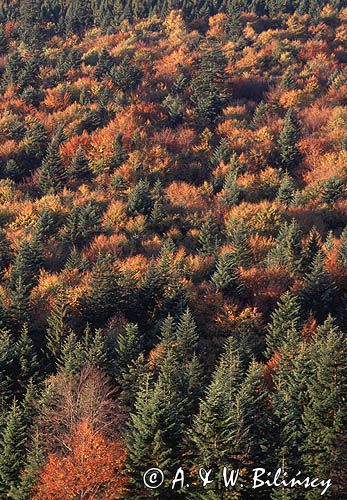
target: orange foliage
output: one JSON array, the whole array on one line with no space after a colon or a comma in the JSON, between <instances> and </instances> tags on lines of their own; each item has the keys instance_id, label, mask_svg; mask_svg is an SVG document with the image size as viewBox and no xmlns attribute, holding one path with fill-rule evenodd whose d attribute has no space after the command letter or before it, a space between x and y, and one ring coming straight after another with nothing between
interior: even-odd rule
<instances>
[{"instance_id":1,"label":"orange foliage","mask_svg":"<svg viewBox=\"0 0 347 500\"><path fill-rule=\"evenodd\" d=\"M121 476L121 472L124 465L126 455L122 443L118 441L112 442L100 433L96 433L86 420L78 424L71 443L71 452L65 456L55 453L49 454L46 464L40 474L35 494L33 498L37 500L73 500L77 498L102 498L106 500L114 500L123 498L127 482L126 478Z\"/></svg>"}]
</instances>

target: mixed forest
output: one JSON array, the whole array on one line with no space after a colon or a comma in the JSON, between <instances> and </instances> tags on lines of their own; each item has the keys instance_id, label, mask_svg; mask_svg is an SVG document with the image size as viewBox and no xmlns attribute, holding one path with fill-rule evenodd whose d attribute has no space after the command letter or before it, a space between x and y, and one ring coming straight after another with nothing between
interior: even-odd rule
<instances>
[{"instance_id":1,"label":"mixed forest","mask_svg":"<svg viewBox=\"0 0 347 500\"><path fill-rule=\"evenodd\" d=\"M251 478L254 466L273 471L280 467L292 478L299 470L306 476L333 480L325 497L342 500L346 494L347 354L347 10L342 0L325 4L318 0L143 1L135 0L2 0L0 8L0 498L17 500L140 499L319 499L320 489L264 488L253 492ZM159 467L171 480L180 465L190 477L190 489L172 490L168 480L158 490L145 488L141 475L150 467ZM221 467L240 470L240 480L232 491L222 489ZM204 490L198 480L198 467L214 470L217 480Z\"/></svg>"}]
</instances>

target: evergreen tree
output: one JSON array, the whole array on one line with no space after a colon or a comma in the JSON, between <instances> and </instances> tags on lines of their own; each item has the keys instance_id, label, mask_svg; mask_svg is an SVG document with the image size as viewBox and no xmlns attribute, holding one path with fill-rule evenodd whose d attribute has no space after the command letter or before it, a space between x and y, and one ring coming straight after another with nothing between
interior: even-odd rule
<instances>
[{"instance_id":1,"label":"evergreen tree","mask_svg":"<svg viewBox=\"0 0 347 500\"><path fill-rule=\"evenodd\" d=\"M37 481L37 477L41 468L43 467L45 458L44 453L44 449L42 445L42 440L37 429L35 429L34 433L31 440L30 447L26 459L24 468L24 472L17 490L17 500L31 500L34 487Z\"/></svg>"},{"instance_id":2,"label":"evergreen tree","mask_svg":"<svg viewBox=\"0 0 347 500\"><path fill-rule=\"evenodd\" d=\"M53 194L59 192L63 188L66 183L66 173L63 161L60 153L58 144L56 139L49 144L46 155L42 163L40 175L40 187L42 191L43 195L49 194Z\"/></svg>"},{"instance_id":3,"label":"evergreen tree","mask_svg":"<svg viewBox=\"0 0 347 500\"><path fill-rule=\"evenodd\" d=\"M219 46L216 44L203 51L195 74L191 82L191 99L201 128L208 126L214 123L225 102L226 96L225 81L224 83L225 74L225 70L227 62L225 57Z\"/></svg>"},{"instance_id":4,"label":"evergreen tree","mask_svg":"<svg viewBox=\"0 0 347 500\"><path fill-rule=\"evenodd\" d=\"M22 285L30 289L36 284L40 268L42 264L42 258L40 244L34 239L31 241L25 241L23 245L20 248L16 256L13 267L11 277L11 287L14 288L16 283L21 280Z\"/></svg>"},{"instance_id":5,"label":"evergreen tree","mask_svg":"<svg viewBox=\"0 0 347 500\"><path fill-rule=\"evenodd\" d=\"M0 274L3 272L10 262L11 255L10 246L5 234L3 230L1 228L0 231Z\"/></svg>"},{"instance_id":6,"label":"evergreen tree","mask_svg":"<svg viewBox=\"0 0 347 500\"><path fill-rule=\"evenodd\" d=\"M321 195L324 202L330 206L342 196L345 191L346 187L346 181L342 177L334 176L325 181L322 187Z\"/></svg>"},{"instance_id":7,"label":"evergreen tree","mask_svg":"<svg viewBox=\"0 0 347 500\"><path fill-rule=\"evenodd\" d=\"M269 358L281 348L286 341L291 332L299 332L301 327L300 312L300 306L297 297L288 292L282 295L277 305L277 307L271 316L271 321L267 328L266 339L266 348L265 355Z\"/></svg>"},{"instance_id":8,"label":"evergreen tree","mask_svg":"<svg viewBox=\"0 0 347 500\"><path fill-rule=\"evenodd\" d=\"M345 227L341 234L340 239L340 245L338 254L339 258L339 260L343 266L347 268L347 227Z\"/></svg>"},{"instance_id":9,"label":"evergreen tree","mask_svg":"<svg viewBox=\"0 0 347 500\"><path fill-rule=\"evenodd\" d=\"M238 397L238 393L240 386L240 361L231 338L226 343L225 348L207 391L206 397L201 402L199 412L194 419L190 437L193 448L193 455L192 459L194 464L203 464L206 470L213 469L214 473L219 473L218 478L209 489L216 492L221 484L221 471L223 466L238 467L242 459L245 434L242 411Z\"/></svg>"},{"instance_id":10,"label":"evergreen tree","mask_svg":"<svg viewBox=\"0 0 347 500\"><path fill-rule=\"evenodd\" d=\"M69 313L64 290L60 289L57 293L54 304L47 319L48 327L46 333L46 345L53 360L55 363L60 354L63 342L71 332L69 325Z\"/></svg>"},{"instance_id":11,"label":"evergreen tree","mask_svg":"<svg viewBox=\"0 0 347 500\"><path fill-rule=\"evenodd\" d=\"M1 329L0 332L0 400L5 407L4 403L7 399L13 392L13 384L15 351L12 337L9 331L5 329Z\"/></svg>"},{"instance_id":12,"label":"evergreen tree","mask_svg":"<svg viewBox=\"0 0 347 500\"><path fill-rule=\"evenodd\" d=\"M30 125L27 129L25 136L25 157L26 163L30 164L30 170L35 168L40 165L44 157L46 147L47 143L47 135L44 127L40 121L34 120L30 124Z\"/></svg>"},{"instance_id":13,"label":"evergreen tree","mask_svg":"<svg viewBox=\"0 0 347 500\"><path fill-rule=\"evenodd\" d=\"M197 327L194 319L191 313L188 307L185 312L181 315L176 330L176 347L177 359L185 366L193 357L197 353L199 336L197 331Z\"/></svg>"},{"instance_id":14,"label":"evergreen tree","mask_svg":"<svg viewBox=\"0 0 347 500\"><path fill-rule=\"evenodd\" d=\"M333 279L330 275L326 268L324 261L325 258L322 249L316 255L309 271L304 277L304 281L303 288L300 293L300 298L304 308L307 312L312 311L319 321L323 321L327 317L328 313L333 311L334 300L336 297L336 286Z\"/></svg>"},{"instance_id":15,"label":"evergreen tree","mask_svg":"<svg viewBox=\"0 0 347 500\"><path fill-rule=\"evenodd\" d=\"M5 426L0 439L1 452L0 455L0 491L3 497L14 497L20 482L20 477L24 467L25 459L25 447L27 440L26 428L23 422L23 414L18 402L14 399L12 407L7 416Z\"/></svg>"},{"instance_id":16,"label":"evergreen tree","mask_svg":"<svg viewBox=\"0 0 347 500\"><path fill-rule=\"evenodd\" d=\"M131 60L129 56L125 56L121 62L118 66L114 66L111 73L112 79L115 85L122 91L127 93L134 90L140 82L142 77L142 72L140 68Z\"/></svg>"},{"instance_id":17,"label":"evergreen tree","mask_svg":"<svg viewBox=\"0 0 347 500\"><path fill-rule=\"evenodd\" d=\"M40 367L36 350L32 340L29 335L28 326L24 325L18 339L15 344L14 349L17 367L16 382L21 392L23 393L27 387L30 380L33 382L37 379Z\"/></svg>"},{"instance_id":18,"label":"evergreen tree","mask_svg":"<svg viewBox=\"0 0 347 500\"><path fill-rule=\"evenodd\" d=\"M242 11L244 10L242 5L242 1L238 0L232 0L228 2L227 19L227 32L231 40L235 42L239 41L242 35Z\"/></svg>"},{"instance_id":19,"label":"evergreen tree","mask_svg":"<svg viewBox=\"0 0 347 500\"><path fill-rule=\"evenodd\" d=\"M127 437L128 459L130 478L129 490L133 498L146 500L149 496L157 496L158 494L149 490L144 491L141 476L149 467L158 467L163 471L164 475L173 476L179 466L181 457L182 425L182 409L185 403L182 399L179 390L179 369L174 355L169 352L161 369L158 381L153 388L146 384L141 388L135 405L135 413L131 415L129 433ZM160 491L160 498L166 499L177 499L179 494L172 490L170 485L164 483Z\"/></svg>"},{"instance_id":20,"label":"evergreen tree","mask_svg":"<svg viewBox=\"0 0 347 500\"><path fill-rule=\"evenodd\" d=\"M332 482L330 493L334 498L342 498L345 487L342 471L346 465L346 439L347 417L345 398L347 387L347 368L346 364L347 356L347 347L345 335L335 327L326 325L324 335L322 331L317 337L312 346L311 351L312 375L308 384L308 394L309 400L303 412L303 420L307 438L302 446L303 456L308 472L316 477L324 477L331 478ZM331 319L328 320L331 326Z\"/></svg>"},{"instance_id":21,"label":"evergreen tree","mask_svg":"<svg viewBox=\"0 0 347 500\"><path fill-rule=\"evenodd\" d=\"M208 216L202 224L198 239L198 243L199 253L206 256L214 255L217 250L219 242L219 230L218 226L211 216Z\"/></svg>"},{"instance_id":22,"label":"evergreen tree","mask_svg":"<svg viewBox=\"0 0 347 500\"><path fill-rule=\"evenodd\" d=\"M65 21L67 31L75 33L81 36L86 29L92 25L93 21L93 16L92 9L91 0L71 0L68 5Z\"/></svg>"},{"instance_id":23,"label":"evergreen tree","mask_svg":"<svg viewBox=\"0 0 347 500\"><path fill-rule=\"evenodd\" d=\"M241 190L237 183L237 176L238 172L232 167L227 174L224 182L223 189L221 195L221 199L222 203L229 207L235 205L239 202L241 194Z\"/></svg>"},{"instance_id":24,"label":"evergreen tree","mask_svg":"<svg viewBox=\"0 0 347 500\"><path fill-rule=\"evenodd\" d=\"M84 313L85 318L91 325L100 326L104 324L112 313L116 312L119 305L119 295L118 272L108 256L100 256L93 268L91 275L91 291L86 296L81 298L81 303Z\"/></svg>"},{"instance_id":25,"label":"evergreen tree","mask_svg":"<svg viewBox=\"0 0 347 500\"><path fill-rule=\"evenodd\" d=\"M240 279L239 271L237 263L237 256L233 253L226 253L219 256L216 264L216 268L211 278L211 282L213 286L216 290L221 291L227 295L232 296L238 296L242 294L243 290L243 285Z\"/></svg>"},{"instance_id":26,"label":"evergreen tree","mask_svg":"<svg viewBox=\"0 0 347 500\"><path fill-rule=\"evenodd\" d=\"M228 238L233 248L232 252L234 256L236 265L244 268L248 268L252 266L254 260L252 248L250 242L250 235L246 225L240 222L233 227L228 231Z\"/></svg>"},{"instance_id":27,"label":"evergreen tree","mask_svg":"<svg viewBox=\"0 0 347 500\"><path fill-rule=\"evenodd\" d=\"M20 31L21 39L27 47L28 49L32 50L39 49L42 43L44 34L42 29L41 8L41 2L38 0L23 0L20 4L20 17L21 29Z\"/></svg>"},{"instance_id":28,"label":"evergreen tree","mask_svg":"<svg viewBox=\"0 0 347 500\"><path fill-rule=\"evenodd\" d=\"M299 274L302 270L302 233L300 228L294 219L289 223L285 222L281 225L275 246L270 251L268 257L270 265L281 265L287 268L294 276Z\"/></svg>"},{"instance_id":29,"label":"evergreen tree","mask_svg":"<svg viewBox=\"0 0 347 500\"><path fill-rule=\"evenodd\" d=\"M139 181L131 190L129 194L126 209L129 216L134 216L140 214L148 215L152 209L153 205L150 193L150 186L148 180L144 179Z\"/></svg>"},{"instance_id":30,"label":"evergreen tree","mask_svg":"<svg viewBox=\"0 0 347 500\"><path fill-rule=\"evenodd\" d=\"M321 249L322 245L321 244L321 239L319 234L315 227L310 231L308 238L303 254L303 267L307 273L312 266L314 260L317 254Z\"/></svg>"},{"instance_id":31,"label":"evergreen tree","mask_svg":"<svg viewBox=\"0 0 347 500\"><path fill-rule=\"evenodd\" d=\"M128 371L128 367L132 362L136 360L141 353L143 346L143 339L140 334L139 329L137 324L128 323L125 328L124 333L118 336L117 341L115 361L115 370L119 377L123 376Z\"/></svg>"},{"instance_id":32,"label":"evergreen tree","mask_svg":"<svg viewBox=\"0 0 347 500\"><path fill-rule=\"evenodd\" d=\"M282 179L278 192L278 199L282 202L287 206L289 206L294 201L295 187L292 179L288 173L289 172L285 172L285 174Z\"/></svg>"},{"instance_id":33,"label":"evergreen tree","mask_svg":"<svg viewBox=\"0 0 347 500\"><path fill-rule=\"evenodd\" d=\"M279 138L280 154L281 166L291 172L297 168L301 160L301 154L299 150L297 145L300 135L300 131L296 116L293 110L290 109L286 114L284 126Z\"/></svg>"},{"instance_id":34,"label":"evergreen tree","mask_svg":"<svg viewBox=\"0 0 347 500\"><path fill-rule=\"evenodd\" d=\"M89 168L88 161L82 148L80 146L72 160L70 168L70 174L72 178L78 182L83 182L87 181L91 179L91 172Z\"/></svg>"}]
</instances>

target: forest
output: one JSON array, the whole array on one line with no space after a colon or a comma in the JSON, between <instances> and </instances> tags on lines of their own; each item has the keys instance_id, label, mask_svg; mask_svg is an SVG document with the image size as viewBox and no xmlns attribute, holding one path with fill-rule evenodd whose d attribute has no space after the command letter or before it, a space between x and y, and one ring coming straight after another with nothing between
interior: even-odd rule
<instances>
[{"instance_id":1,"label":"forest","mask_svg":"<svg viewBox=\"0 0 347 500\"><path fill-rule=\"evenodd\" d=\"M0 11L0 499L27 500L125 499L258 500L314 500L322 497L320 488L252 487L252 469L259 467L294 477L300 471L304 477L332 480L324 497L341 500L347 496L347 339L347 9L344 1L298 0L21 0L1 0ZM160 468L167 478L159 489L147 489L142 478L149 468ZM231 490L223 487L222 469L240 470L238 483ZM172 490L172 479L180 466L185 470L190 487ZM203 489L198 475L199 467L213 471L216 480Z\"/></svg>"}]
</instances>

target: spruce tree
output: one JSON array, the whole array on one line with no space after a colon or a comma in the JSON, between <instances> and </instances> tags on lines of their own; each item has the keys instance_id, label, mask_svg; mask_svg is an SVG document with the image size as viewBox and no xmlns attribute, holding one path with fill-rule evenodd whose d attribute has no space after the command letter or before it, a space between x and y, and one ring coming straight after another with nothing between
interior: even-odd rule
<instances>
[{"instance_id":1,"label":"spruce tree","mask_svg":"<svg viewBox=\"0 0 347 500\"><path fill-rule=\"evenodd\" d=\"M46 344L53 361L55 363L60 354L63 342L67 336L71 333L71 329L69 326L69 311L64 290L60 288L57 292L54 304L47 319L48 327L46 333Z\"/></svg>"},{"instance_id":2,"label":"spruce tree","mask_svg":"<svg viewBox=\"0 0 347 500\"><path fill-rule=\"evenodd\" d=\"M221 195L221 199L222 203L228 207L235 205L239 202L241 195L241 190L237 183L237 176L238 172L232 167L228 172L225 178Z\"/></svg>"},{"instance_id":3,"label":"spruce tree","mask_svg":"<svg viewBox=\"0 0 347 500\"><path fill-rule=\"evenodd\" d=\"M219 230L218 226L214 220L212 216L208 216L202 224L198 239L198 245L199 253L205 256L209 256L214 255L217 249L219 242Z\"/></svg>"},{"instance_id":4,"label":"spruce tree","mask_svg":"<svg viewBox=\"0 0 347 500\"><path fill-rule=\"evenodd\" d=\"M33 382L38 378L40 368L36 349L30 336L29 335L28 326L24 324L18 339L15 344L14 349L16 360L17 369L16 378L16 382L20 391L24 393L30 380Z\"/></svg>"},{"instance_id":5,"label":"spruce tree","mask_svg":"<svg viewBox=\"0 0 347 500\"><path fill-rule=\"evenodd\" d=\"M49 144L46 155L42 163L39 182L43 195L50 194L54 194L60 191L66 183L66 173L64 164L59 150L59 146L56 139Z\"/></svg>"},{"instance_id":6,"label":"spruce tree","mask_svg":"<svg viewBox=\"0 0 347 500\"><path fill-rule=\"evenodd\" d=\"M326 324L324 333L319 334L313 344L311 350L312 375L308 384L308 394L309 400L303 412L303 421L307 437L302 447L304 461L309 472L317 477L331 478L332 482L330 493L336 498L342 498L345 487L342 471L346 464L346 439L347 415L345 398L347 391L347 350L346 337L340 330Z\"/></svg>"},{"instance_id":7,"label":"spruce tree","mask_svg":"<svg viewBox=\"0 0 347 500\"><path fill-rule=\"evenodd\" d=\"M301 154L298 148L297 144L300 137L300 131L296 116L293 110L291 109L286 113L284 126L279 138L280 156L281 166L291 172L297 168L301 160Z\"/></svg>"},{"instance_id":8,"label":"spruce tree","mask_svg":"<svg viewBox=\"0 0 347 500\"><path fill-rule=\"evenodd\" d=\"M295 276L301 273L302 269L302 232L294 218L289 225L286 221L281 226L277 237L275 246L270 251L268 257L270 265L280 265L286 268L289 272Z\"/></svg>"},{"instance_id":9,"label":"spruce tree","mask_svg":"<svg viewBox=\"0 0 347 500\"><path fill-rule=\"evenodd\" d=\"M347 227L345 227L341 234L340 239L340 244L338 254L339 261L343 266L347 268Z\"/></svg>"},{"instance_id":10,"label":"spruce tree","mask_svg":"<svg viewBox=\"0 0 347 500\"><path fill-rule=\"evenodd\" d=\"M242 410L238 396L241 381L240 362L233 340L229 339L226 343L225 348L207 391L206 397L201 401L199 412L194 419L190 437L192 445L192 455L191 460L194 465L203 464L206 470L213 469L218 478L208 489L216 492L221 484L221 473L223 465L238 468L243 452L244 434Z\"/></svg>"},{"instance_id":11,"label":"spruce tree","mask_svg":"<svg viewBox=\"0 0 347 500\"><path fill-rule=\"evenodd\" d=\"M215 290L220 291L227 295L232 296L240 296L243 291L243 285L240 278L238 266L237 261L237 255L232 252L229 252L218 257L215 271L211 277L211 281L212 285Z\"/></svg>"},{"instance_id":12,"label":"spruce tree","mask_svg":"<svg viewBox=\"0 0 347 500\"><path fill-rule=\"evenodd\" d=\"M128 463L130 479L129 490L133 498L146 500L149 496L155 496L159 494L143 488L142 474L151 467L157 467L161 469L165 476L173 476L179 466L181 457L182 427L182 410L184 403L179 391L179 369L174 355L169 352L161 369L158 382L152 387L145 383L141 388L135 405L135 412L131 416L128 435L126 439L128 451ZM160 491L160 497L166 500L179 498L177 493L171 489L171 485L164 483Z\"/></svg>"},{"instance_id":13,"label":"spruce tree","mask_svg":"<svg viewBox=\"0 0 347 500\"><path fill-rule=\"evenodd\" d=\"M303 289L300 292L300 297L304 309L308 312L312 312L319 321L325 320L328 314L334 310L334 300L336 297L337 289L333 279L327 270L325 264L325 257L323 252L321 249L316 255L309 271L304 277Z\"/></svg>"},{"instance_id":14,"label":"spruce tree","mask_svg":"<svg viewBox=\"0 0 347 500\"><path fill-rule=\"evenodd\" d=\"M0 438L0 488L3 498L13 498L16 494L17 489L20 483L20 479L24 466L26 453L25 448L27 440L27 435L26 428L23 421L23 413L18 402L14 400L11 409L8 414L6 420L5 425Z\"/></svg>"},{"instance_id":15,"label":"spruce tree","mask_svg":"<svg viewBox=\"0 0 347 500\"><path fill-rule=\"evenodd\" d=\"M271 316L271 321L267 328L266 339L266 346L265 355L269 358L281 348L292 331L299 332L301 327L300 308L299 302L296 296L293 295L289 292L286 293L282 295L277 305L277 307Z\"/></svg>"},{"instance_id":16,"label":"spruce tree","mask_svg":"<svg viewBox=\"0 0 347 500\"><path fill-rule=\"evenodd\" d=\"M140 334L139 329L137 324L128 323L125 328L124 333L119 335L117 339L116 352L114 363L116 372L118 378L124 376L128 369L128 367L132 362L136 360L141 353L143 348L143 339Z\"/></svg>"},{"instance_id":17,"label":"spruce tree","mask_svg":"<svg viewBox=\"0 0 347 500\"><path fill-rule=\"evenodd\" d=\"M294 200L295 188L294 183L288 172L285 172L285 174L282 179L281 182L278 192L278 199L287 206L291 205Z\"/></svg>"},{"instance_id":18,"label":"spruce tree","mask_svg":"<svg viewBox=\"0 0 347 500\"><path fill-rule=\"evenodd\" d=\"M152 209L153 205L150 193L150 186L148 180L144 179L139 181L132 189L129 194L126 209L129 216L135 216L141 214L148 215Z\"/></svg>"},{"instance_id":19,"label":"spruce tree","mask_svg":"<svg viewBox=\"0 0 347 500\"><path fill-rule=\"evenodd\" d=\"M82 148L80 146L72 160L70 168L70 175L75 181L80 182L85 182L91 179L91 172L88 165L88 161Z\"/></svg>"}]
</instances>

